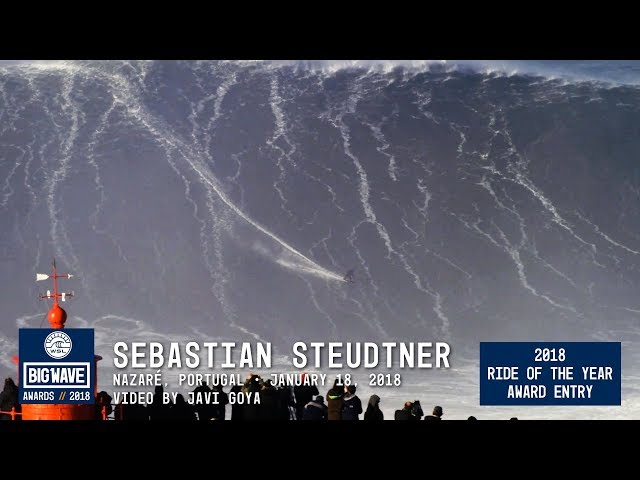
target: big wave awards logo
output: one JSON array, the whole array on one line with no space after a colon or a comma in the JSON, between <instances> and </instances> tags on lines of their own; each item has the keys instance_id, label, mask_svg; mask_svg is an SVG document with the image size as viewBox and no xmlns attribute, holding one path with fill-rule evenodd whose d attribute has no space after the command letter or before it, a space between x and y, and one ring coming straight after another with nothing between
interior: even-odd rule
<instances>
[{"instance_id":1,"label":"big wave awards logo","mask_svg":"<svg viewBox=\"0 0 640 480\"><path fill-rule=\"evenodd\" d=\"M61 331L55 331L45 337L44 345L45 351L51 358L58 359L65 358L71 351L73 343L69 335Z\"/></svg>"}]
</instances>

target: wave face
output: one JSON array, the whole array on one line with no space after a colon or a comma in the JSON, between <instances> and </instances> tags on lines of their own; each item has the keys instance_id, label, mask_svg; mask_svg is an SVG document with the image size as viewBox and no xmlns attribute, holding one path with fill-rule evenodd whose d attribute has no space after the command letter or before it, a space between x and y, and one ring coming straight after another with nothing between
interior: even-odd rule
<instances>
[{"instance_id":1,"label":"wave face","mask_svg":"<svg viewBox=\"0 0 640 480\"><path fill-rule=\"evenodd\" d=\"M334 63L328 62L112 62L5 63L0 66L0 303L3 307L2 332L12 338L21 319L47 312L36 296L44 286L34 283L36 271L47 272L52 258L77 277L60 285L77 293L66 310L91 325L93 319L134 318L156 333L191 332L240 340L262 339L287 348L293 341L442 339L452 341L457 353L476 351L479 340L582 340L635 328L640 310L638 299L640 244L640 170L638 166L640 92L635 86L637 64L599 70L591 64L503 64L475 62ZM355 269L353 285L341 280L348 269Z\"/></svg>"}]
</instances>

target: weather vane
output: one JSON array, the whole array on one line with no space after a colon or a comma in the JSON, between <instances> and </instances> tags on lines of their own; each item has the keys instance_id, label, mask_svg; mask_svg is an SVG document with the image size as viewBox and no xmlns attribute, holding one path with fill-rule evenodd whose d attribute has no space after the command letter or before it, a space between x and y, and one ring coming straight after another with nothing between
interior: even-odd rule
<instances>
[{"instance_id":1,"label":"weather vane","mask_svg":"<svg viewBox=\"0 0 640 480\"><path fill-rule=\"evenodd\" d=\"M75 296L74 292L58 292L57 283L57 278L65 278L69 279L74 276L70 273L62 275L58 275L56 271L56 264L54 258L53 263L53 270L51 275L39 273L36 274L36 281L42 281L51 278L53 279L54 287L53 293L48 289L46 295L40 295L40 299L49 298L53 298L54 302L48 314L50 325L51 323L52 328L63 328L66 320L66 312L58 304L58 297L64 302L66 298Z\"/></svg>"}]
</instances>

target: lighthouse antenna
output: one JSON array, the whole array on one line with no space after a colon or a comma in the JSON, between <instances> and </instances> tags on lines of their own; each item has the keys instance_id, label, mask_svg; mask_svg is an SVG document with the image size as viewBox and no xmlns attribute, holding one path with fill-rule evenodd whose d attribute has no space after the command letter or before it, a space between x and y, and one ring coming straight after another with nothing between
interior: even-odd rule
<instances>
[{"instance_id":1,"label":"lighthouse antenna","mask_svg":"<svg viewBox=\"0 0 640 480\"><path fill-rule=\"evenodd\" d=\"M54 291L54 305L58 305L57 297L58 299L57 280L56 266L55 257L53 260L53 271Z\"/></svg>"}]
</instances>

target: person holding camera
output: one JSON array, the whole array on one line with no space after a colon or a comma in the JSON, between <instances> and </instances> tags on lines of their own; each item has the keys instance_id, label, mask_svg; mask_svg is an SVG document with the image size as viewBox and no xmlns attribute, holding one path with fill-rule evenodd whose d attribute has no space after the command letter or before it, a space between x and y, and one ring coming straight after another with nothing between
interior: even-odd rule
<instances>
[{"instance_id":1,"label":"person holding camera","mask_svg":"<svg viewBox=\"0 0 640 480\"><path fill-rule=\"evenodd\" d=\"M415 400L412 405L410 414L415 418L412 419L417 420L421 420L424 415L424 413L421 407L420 401L419 400Z\"/></svg>"},{"instance_id":2,"label":"person holding camera","mask_svg":"<svg viewBox=\"0 0 640 480\"><path fill-rule=\"evenodd\" d=\"M404 405L403 409L396 410L394 415L394 419L400 421L414 421L419 419L414 415L412 415L413 402L407 401Z\"/></svg>"}]
</instances>

